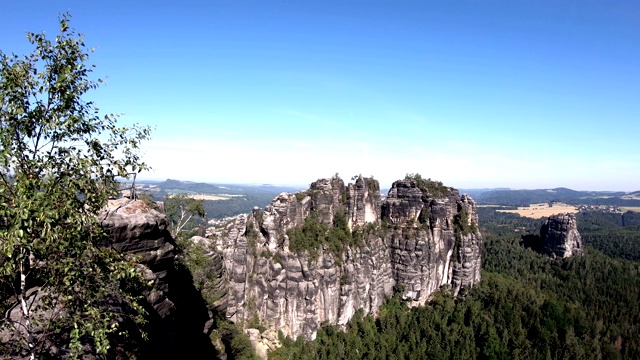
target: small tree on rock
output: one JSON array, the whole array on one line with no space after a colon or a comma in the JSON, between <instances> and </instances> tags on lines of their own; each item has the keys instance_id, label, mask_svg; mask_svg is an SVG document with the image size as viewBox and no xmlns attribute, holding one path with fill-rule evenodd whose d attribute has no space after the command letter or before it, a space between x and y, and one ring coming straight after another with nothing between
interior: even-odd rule
<instances>
[{"instance_id":1,"label":"small tree on rock","mask_svg":"<svg viewBox=\"0 0 640 360\"><path fill-rule=\"evenodd\" d=\"M88 91L97 87L98 82L88 79L93 67L86 64L90 50L85 47L82 36L68 26L70 15L66 14L59 18L60 32L54 39L48 39L45 34L27 33L27 39L36 48L27 56L0 54L0 279L3 285L0 289L13 289L11 294L2 294L3 317L0 330L3 346L0 356L36 358L40 353L55 357L77 357L88 351L104 355L112 346L114 336L124 336L122 324L127 318L141 323L143 311L136 297L124 289L139 277L133 262L110 248L96 215L116 189L115 177L146 169L137 152L140 142L148 138L151 130L147 127L119 127L115 115L100 116L93 103L82 98Z\"/></svg>"},{"instance_id":2,"label":"small tree on rock","mask_svg":"<svg viewBox=\"0 0 640 360\"><path fill-rule=\"evenodd\" d=\"M169 220L169 229L172 236L176 239L188 238L193 235L193 231L196 226L196 219L200 219L200 223L206 222L206 215L204 207L204 201L199 199L195 199L183 194L179 194L166 197L164 203L166 214ZM204 236L203 233L198 235Z\"/></svg>"}]
</instances>

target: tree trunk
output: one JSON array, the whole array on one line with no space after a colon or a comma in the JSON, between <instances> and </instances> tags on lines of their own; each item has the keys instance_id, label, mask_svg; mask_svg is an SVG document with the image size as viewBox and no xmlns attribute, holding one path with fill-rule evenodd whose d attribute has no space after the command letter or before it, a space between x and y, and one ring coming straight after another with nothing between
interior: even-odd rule
<instances>
[{"instance_id":1,"label":"tree trunk","mask_svg":"<svg viewBox=\"0 0 640 360\"><path fill-rule=\"evenodd\" d=\"M31 315L29 306L27 304L26 294L27 290L26 282L27 272L29 267L27 261L29 261L28 256L26 261L21 261L19 266L20 278L20 286L19 299L23 317L24 319L24 324L22 324L26 330L27 336L27 342L31 360L35 359L35 355L34 350L35 346L33 333L31 325L30 316Z\"/></svg>"}]
</instances>

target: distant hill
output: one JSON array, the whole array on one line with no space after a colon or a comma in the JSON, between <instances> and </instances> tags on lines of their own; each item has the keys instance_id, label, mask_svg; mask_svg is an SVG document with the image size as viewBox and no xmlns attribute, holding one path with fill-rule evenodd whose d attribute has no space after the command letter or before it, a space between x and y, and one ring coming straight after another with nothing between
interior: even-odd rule
<instances>
[{"instance_id":1,"label":"distant hill","mask_svg":"<svg viewBox=\"0 0 640 360\"><path fill-rule=\"evenodd\" d=\"M166 192L171 192L171 190L178 190L175 192L190 192L200 194L216 195L221 194L244 195L258 193L276 193L276 195L282 192L293 192L301 190L301 188L289 187L281 187L269 185L254 185L232 184L216 184L197 182L185 181L170 179L160 182L156 182L150 183ZM142 181L138 183L143 184L147 182Z\"/></svg>"},{"instance_id":2,"label":"distant hill","mask_svg":"<svg viewBox=\"0 0 640 360\"><path fill-rule=\"evenodd\" d=\"M508 188L488 188L468 189L461 189L463 188L459 189L460 194L466 194L474 198L475 199L482 195L482 194L493 191L506 190L511 190Z\"/></svg>"},{"instance_id":3,"label":"distant hill","mask_svg":"<svg viewBox=\"0 0 640 360\"><path fill-rule=\"evenodd\" d=\"M301 188L291 187L284 187L268 185L218 184L214 184L168 179L164 181L148 181L140 180L136 182L136 186L139 192L145 192L151 194L154 200L161 201L168 195L173 195L181 193L193 195L208 195L221 199L219 200L204 200L206 213L208 218L220 218L237 215L243 213L249 213L255 205L262 208L268 205L278 195L283 192L288 192L293 193L301 190Z\"/></svg>"},{"instance_id":4,"label":"distant hill","mask_svg":"<svg viewBox=\"0 0 640 360\"><path fill-rule=\"evenodd\" d=\"M480 204L489 204L513 206L525 206L532 203L553 202L562 202L570 204L631 206L640 206L640 196L634 197L629 195L633 193L606 191L578 191L561 187L562 188L527 190L492 190L480 193L472 197Z\"/></svg>"},{"instance_id":5,"label":"distant hill","mask_svg":"<svg viewBox=\"0 0 640 360\"><path fill-rule=\"evenodd\" d=\"M633 191L635 192L628 193L621 198L625 199L633 199L640 200L640 191Z\"/></svg>"},{"instance_id":6,"label":"distant hill","mask_svg":"<svg viewBox=\"0 0 640 360\"><path fill-rule=\"evenodd\" d=\"M225 200L204 200L208 218L220 218L250 212L254 206L263 207L269 204L278 195L283 192L294 193L304 189L295 187L272 186L268 184L258 185L230 184L216 184L168 179L164 181L152 181L138 180L136 184L139 190L151 194L155 200L163 200L166 196L181 193L207 195L214 195ZM506 188L460 189L460 194L465 193L471 196L480 204L489 204L511 206L525 206L532 203L553 202L562 202L570 204L630 206L640 206L640 191L628 193L624 192L600 191L578 191L561 187L552 189L516 190ZM386 195L389 189L385 189L380 192Z\"/></svg>"}]
</instances>

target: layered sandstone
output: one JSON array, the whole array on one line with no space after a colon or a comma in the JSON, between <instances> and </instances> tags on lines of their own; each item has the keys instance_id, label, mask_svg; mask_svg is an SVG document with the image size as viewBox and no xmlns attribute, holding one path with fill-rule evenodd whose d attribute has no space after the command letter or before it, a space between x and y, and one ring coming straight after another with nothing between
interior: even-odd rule
<instances>
[{"instance_id":1,"label":"layered sandstone","mask_svg":"<svg viewBox=\"0 0 640 360\"><path fill-rule=\"evenodd\" d=\"M224 263L222 277L226 285L225 311L228 318L249 327L257 323L295 338L300 335L313 339L322 323L345 325L358 309L375 314L386 297L397 291L412 305L424 304L438 289L445 288L456 294L462 289L469 288L480 280L481 236L477 228L478 220L474 201L466 195L460 196L457 190L446 187L444 192L432 193L426 189L420 189L415 181L398 181L394 183L385 201L381 203L379 185L376 180L360 177L347 187L339 177L316 180L307 191L296 194L281 194L262 211L255 209L252 213L236 216L224 226L213 231L209 241L217 250ZM360 234L361 240L357 244L343 245L340 251L331 250L327 244L311 251L291 251L290 246L290 229L302 227L310 216L331 227L343 215L349 231Z\"/></svg>"},{"instance_id":2,"label":"layered sandstone","mask_svg":"<svg viewBox=\"0 0 640 360\"><path fill-rule=\"evenodd\" d=\"M558 214L550 216L541 227L540 236L542 243L542 247L544 252L554 257L563 257L582 256L584 252L581 236L577 228L577 223L575 214L569 213L564 214Z\"/></svg>"},{"instance_id":3,"label":"layered sandstone","mask_svg":"<svg viewBox=\"0 0 640 360\"><path fill-rule=\"evenodd\" d=\"M166 216L161 212L153 208L143 201L123 198L116 200L111 200L100 215L101 224L108 235L110 241L109 245L124 254L134 255L139 263L146 281L153 282L153 287L145 294L147 299L160 318L167 318L174 309L174 304L167 296L169 282L167 278L170 271L174 270L175 252L174 242L167 228L168 224Z\"/></svg>"}]
</instances>

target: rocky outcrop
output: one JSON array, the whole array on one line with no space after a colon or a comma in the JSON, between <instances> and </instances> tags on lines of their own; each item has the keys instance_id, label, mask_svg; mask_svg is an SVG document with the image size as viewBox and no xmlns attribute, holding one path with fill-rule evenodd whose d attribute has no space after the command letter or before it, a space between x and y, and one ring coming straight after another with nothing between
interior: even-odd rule
<instances>
[{"instance_id":1,"label":"rocky outcrop","mask_svg":"<svg viewBox=\"0 0 640 360\"><path fill-rule=\"evenodd\" d=\"M463 288L469 288L480 280L481 238L477 228L478 220L475 204L471 198L465 195L461 197L456 189L448 189L444 195L436 197L427 191L421 190L414 181L395 181L382 208L382 217L395 226L390 232L390 241L391 259L394 271L393 278L403 291L403 297L410 300L416 305L425 303L436 290L443 286L449 286L455 295Z\"/></svg>"},{"instance_id":2,"label":"rocky outcrop","mask_svg":"<svg viewBox=\"0 0 640 360\"><path fill-rule=\"evenodd\" d=\"M349 226L352 230L356 226L363 226L368 223L373 224L379 224L381 209L381 201L380 190L378 182L373 179L369 178L358 177L354 183L350 183L347 188L347 194L346 198L347 204L347 217Z\"/></svg>"},{"instance_id":3,"label":"rocky outcrop","mask_svg":"<svg viewBox=\"0 0 640 360\"><path fill-rule=\"evenodd\" d=\"M229 319L250 328L260 325L293 337L314 338L321 323L345 325L359 308L366 314L376 313L385 298L399 290L410 305L424 304L439 288L446 288L456 294L462 289L470 288L480 280L481 236L477 228L478 220L474 201L466 195L460 196L457 190L443 187L436 192L420 187L416 181L397 181L393 185L386 200L381 204L379 185L376 180L360 177L347 187L339 177L314 181L309 190L296 194L281 194L262 211L256 209L250 214L239 215L222 227L213 230L208 241L222 257L224 264L223 278L227 288L224 301L226 314ZM345 222L344 242L338 249L330 242L302 251L292 251L292 229L302 227L311 219L325 225L324 229ZM311 237L323 237L309 230Z\"/></svg>"},{"instance_id":4,"label":"rocky outcrop","mask_svg":"<svg viewBox=\"0 0 640 360\"><path fill-rule=\"evenodd\" d=\"M147 302L142 304L147 312L149 323L148 331L155 341L150 346L160 348L158 354L171 347L173 315L175 307L167 295L169 288L169 273L175 268L174 264L175 254L173 241L167 230L167 220L165 215L151 208L142 201L134 201L127 199L112 200L98 215L98 219L108 235L104 245L109 246L126 255L132 255L138 263L137 267L142 273L145 281L152 283L151 288L143 292ZM59 296L46 287L33 287L27 291L26 298L31 307L31 320L36 319L44 323L58 316L64 316L66 311L63 301L59 301ZM37 341L42 341L42 347L48 350L52 358L64 357L69 340L51 335L51 337L43 336ZM18 303L7 310L6 315L20 329L26 329L25 321ZM0 339L3 343L23 341L22 334L26 339L27 333L21 334L4 327L0 332ZM51 310L42 311L40 306L46 298L56 301L56 307ZM91 354L93 350L87 345L82 358L92 359L97 357ZM14 353L11 358L28 358L25 354ZM126 343L117 345L123 350L128 349ZM125 327L131 324L123 321Z\"/></svg>"},{"instance_id":5,"label":"rocky outcrop","mask_svg":"<svg viewBox=\"0 0 640 360\"><path fill-rule=\"evenodd\" d=\"M563 258L575 256L582 256L584 252L580 233L578 232L575 214L569 213L564 214L558 214L550 216L541 227L540 236L542 243L542 249L545 253L554 257L558 256Z\"/></svg>"},{"instance_id":6,"label":"rocky outcrop","mask_svg":"<svg viewBox=\"0 0 640 360\"><path fill-rule=\"evenodd\" d=\"M168 231L166 216L143 201L122 198L117 200L110 200L107 206L99 216L102 225L109 237L110 245L121 253L134 255L140 264L146 281L153 281L153 287L146 295L147 299L157 313L160 318L168 317L174 309L174 305L166 295L168 291L167 275L174 268L175 250L171 236Z\"/></svg>"},{"instance_id":7,"label":"rocky outcrop","mask_svg":"<svg viewBox=\"0 0 640 360\"><path fill-rule=\"evenodd\" d=\"M157 204L123 198L116 200L110 200L108 204L99 215L99 219L109 238L108 245L124 254L134 256L143 275L145 281L153 284L150 288L142 292L148 303L144 305L147 312L146 318L148 322L144 328L149 338L139 350L141 357L152 357L174 353L179 344L176 343L178 329L176 329L176 306L170 294L171 288L176 285L175 272L175 259L176 253L173 239L168 230L168 220Z\"/></svg>"}]
</instances>

